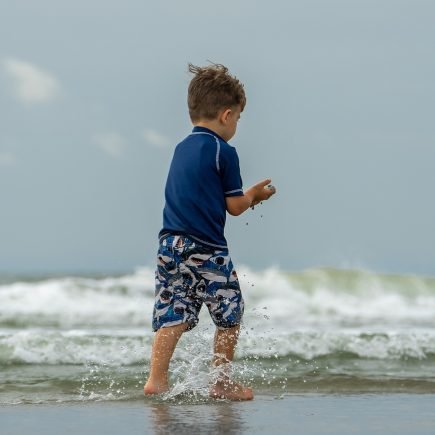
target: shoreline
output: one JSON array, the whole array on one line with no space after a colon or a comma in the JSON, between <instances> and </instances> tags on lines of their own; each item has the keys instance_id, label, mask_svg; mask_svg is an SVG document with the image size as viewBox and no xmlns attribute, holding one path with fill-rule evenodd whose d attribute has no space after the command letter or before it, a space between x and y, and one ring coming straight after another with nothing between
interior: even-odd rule
<instances>
[{"instance_id":1,"label":"shoreline","mask_svg":"<svg viewBox=\"0 0 435 435\"><path fill-rule=\"evenodd\" d=\"M45 404L21 404L0 407L0 419L2 423L2 435L16 435L26 433L54 435L60 432L67 434L118 434L124 432L131 434L159 434L175 432L179 434L196 433L227 433L231 434L292 433L308 435L326 433L338 435L357 434L433 434L435 429L435 413L433 409L435 394L412 394L398 393L376 394L319 394L315 393L297 394L285 393L281 398L263 392L248 402L235 402L212 400L204 402L190 403L184 398L175 398L169 401L153 398L144 398L140 400Z\"/></svg>"}]
</instances>

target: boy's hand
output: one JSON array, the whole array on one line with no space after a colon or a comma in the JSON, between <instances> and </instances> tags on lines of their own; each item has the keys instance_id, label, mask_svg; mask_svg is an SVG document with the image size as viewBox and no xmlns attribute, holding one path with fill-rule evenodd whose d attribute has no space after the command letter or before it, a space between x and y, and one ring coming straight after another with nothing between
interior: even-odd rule
<instances>
[{"instance_id":1,"label":"boy's hand","mask_svg":"<svg viewBox=\"0 0 435 435\"><path fill-rule=\"evenodd\" d=\"M269 199L277 190L272 186L267 187L270 183L272 179L266 179L254 185L245 191L243 196L226 197L226 202L227 210L231 215L236 216L240 215L250 207L252 207L256 205L262 201Z\"/></svg>"},{"instance_id":2,"label":"boy's hand","mask_svg":"<svg viewBox=\"0 0 435 435\"><path fill-rule=\"evenodd\" d=\"M251 206L255 206L262 201L269 199L272 195L276 193L276 190L274 186L270 185L272 179L266 179L250 187L244 195L252 193L253 195Z\"/></svg>"}]
</instances>

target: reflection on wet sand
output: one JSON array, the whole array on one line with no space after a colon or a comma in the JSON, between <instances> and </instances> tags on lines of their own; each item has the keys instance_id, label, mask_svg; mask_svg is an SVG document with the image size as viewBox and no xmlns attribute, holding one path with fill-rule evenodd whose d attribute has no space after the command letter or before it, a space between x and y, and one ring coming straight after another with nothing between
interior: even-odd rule
<instances>
[{"instance_id":1,"label":"reflection on wet sand","mask_svg":"<svg viewBox=\"0 0 435 435\"><path fill-rule=\"evenodd\" d=\"M212 406L208 403L192 405L182 405L161 403L150 405L154 434L165 435L169 433L184 434L206 433L215 434L234 434L243 432L246 427L236 403L223 401L221 402L216 402L216 406Z\"/></svg>"}]
</instances>

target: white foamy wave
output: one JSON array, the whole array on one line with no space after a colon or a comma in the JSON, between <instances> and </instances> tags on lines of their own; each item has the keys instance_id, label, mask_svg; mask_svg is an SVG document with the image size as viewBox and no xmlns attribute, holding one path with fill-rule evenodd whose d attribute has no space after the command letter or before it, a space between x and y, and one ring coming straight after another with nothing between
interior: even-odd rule
<instances>
[{"instance_id":1,"label":"white foamy wave","mask_svg":"<svg viewBox=\"0 0 435 435\"><path fill-rule=\"evenodd\" d=\"M245 319L245 323L255 322L255 317L265 317L276 327L281 329L294 328L302 326L333 326L348 327L366 325L377 327L384 325L394 325L400 328L412 326L435 326L435 281L416 277L387 277L366 272L329 270L315 270L290 274L275 269L271 269L258 273L243 267L239 272L248 311Z\"/></svg>"},{"instance_id":2,"label":"white foamy wave","mask_svg":"<svg viewBox=\"0 0 435 435\"><path fill-rule=\"evenodd\" d=\"M289 273L273 268L258 272L245 267L239 267L238 272L246 304L245 324L258 328L263 327L285 331L306 326L323 328L334 327L354 327L363 326L379 328L383 326L393 326L400 329L412 327L435 327L435 279L407 276L387 276L361 271L344 271L328 269L309 270L299 273ZM66 328L80 328L109 326L118 327L139 327L150 328L152 308L154 301L154 269L143 268L130 275L102 279L73 277L49 279L33 282L16 282L0 286L0 327L21 327L48 326Z\"/></svg>"},{"instance_id":3,"label":"white foamy wave","mask_svg":"<svg viewBox=\"0 0 435 435\"><path fill-rule=\"evenodd\" d=\"M154 273L151 269L143 268L131 275L101 279L70 277L44 280L37 282L18 282L6 285L0 286L0 324L16 326L55 326L68 327L97 325L145 325L150 323L150 302L153 297Z\"/></svg>"},{"instance_id":4,"label":"white foamy wave","mask_svg":"<svg viewBox=\"0 0 435 435\"><path fill-rule=\"evenodd\" d=\"M351 354L354 358L387 360L408 359L423 359L435 357L435 330L417 330L409 333L387 332L369 333L358 331L333 331L325 332L300 330L287 333L273 334L260 334L255 331L242 331L236 353L236 360L248 358L264 358L276 360L288 357L310 360L323 357L341 358ZM133 365L146 365L149 361L152 339L151 335L142 334L141 330L120 333L96 334L92 332L75 331L55 332L31 330L11 333L0 336L0 364L85 365L90 363L113 367ZM177 348L173 359L186 362L180 366L183 371L189 370L195 358L204 365L208 365L212 355L213 332L202 328L188 333L183 336L181 345Z\"/></svg>"},{"instance_id":5,"label":"white foamy wave","mask_svg":"<svg viewBox=\"0 0 435 435\"><path fill-rule=\"evenodd\" d=\"M359 358L382 359L392 359L411 358L422 359L435 356L435 331L417 331L409 333L388 332L369 333L354 331L348 331L344 332L338 331L321 332L317 331L296 331L291 333L265 337L253 334L240 340L238 351L244 356L275 358L293 355L303 359L309 360L321 357L327 357L332 355L339 357L350 354Z\"/></svg>"},{"instance_id":6,"label":"white foamy wave","mask_svg":"<svg viewBox=\"0 0 435 435\"><path fill-rule=\"evenodd\" d=\"M151 343L150 336L146 337L140 330L135 332L129 331L120 332L108 331L104 334L98 334L76 330L59 332L40 330L28 330L0 335L0 364L14 364L18 363L51 365L64 364L84 365L90 362L94 362L111 366L119 366L143 363L145 359L145 350L150 353Z\"/></svg>"}]
</instances>

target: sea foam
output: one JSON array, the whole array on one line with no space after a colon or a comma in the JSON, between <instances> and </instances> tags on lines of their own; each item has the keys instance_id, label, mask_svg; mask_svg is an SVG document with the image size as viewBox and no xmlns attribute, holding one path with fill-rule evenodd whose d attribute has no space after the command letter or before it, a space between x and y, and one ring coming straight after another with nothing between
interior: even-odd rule
<instances>
[{"instance_id":1,"label":"sea foam","mask_svg":"<svg viewBox=\"0 0 435 435\"><path fill-rule=\"evenodd\" d=\"M435 280L409 276L386 276L360 271L345 271L326 269L310 270L298 273L289 273L273 268L258 272L246 267L239 267L238 272L247 308L247 316L252 320L266 306L264 315L279 327L292 328L307 325L337 325L342 326L384 324L426 326L435 326ZM48 326L71 328L81 327L122 326L149 326L154 298L154 271L150 268L142 268L129 275L100 279L81 277L54 278L32 282L20 281L0 286L0 326L17 326L21 327Z\"/></svg>"}]
</instances>

